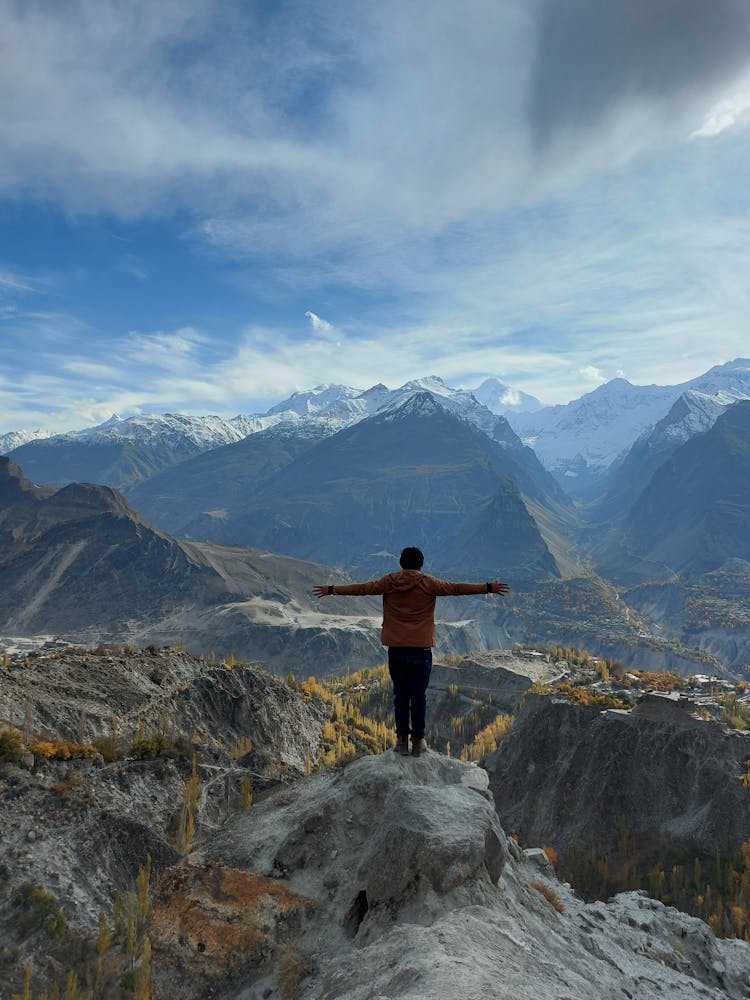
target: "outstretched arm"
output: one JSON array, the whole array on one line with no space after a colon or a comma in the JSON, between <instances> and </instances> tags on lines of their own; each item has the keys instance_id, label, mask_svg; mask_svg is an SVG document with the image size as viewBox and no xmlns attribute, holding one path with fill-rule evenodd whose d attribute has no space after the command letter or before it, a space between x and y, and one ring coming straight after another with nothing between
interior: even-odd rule
<instances>
[{"instance_id":1,"label":"outstretched arm","mask_svg":"<svg viewBox=\"0 0 750 1000\"><path fill-rule=\"evenodd\" d=\"M313 592L315 596L319 598L334 594L341 596L358 596L381 595L386 593L388 577L383 577L379 579L356 584L340 584L324 586L317 586L313 587Z\"/></svg>"},{"instance_id":2,"label":"outstretched arm","mask_svg":"<svg viewBox=\"0 0 750 1000\"><path fill-rule=\"evenodd\" d=\"M489 594L505 595L509 590L509 586L497 580L485 583L462 583L445 581L435 578L430 578L430 591L436 596L461 596L466 595Z\"/></svg>"}]
</instances>

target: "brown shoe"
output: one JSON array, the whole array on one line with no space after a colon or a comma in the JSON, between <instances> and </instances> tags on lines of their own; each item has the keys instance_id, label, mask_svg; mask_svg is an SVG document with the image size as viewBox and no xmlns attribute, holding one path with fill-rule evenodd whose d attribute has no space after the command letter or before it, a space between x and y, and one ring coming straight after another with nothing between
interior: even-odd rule
<instances>
[{"instance_id":1,"label":"brown shoe","mask_svg":"<svg viewBox=\"0 0 750 1000\"><path fill-rule=\"evenodd\" d=\"M423 753L427 751L428 747L426 741L423 737L422 739L413 742L412 747L412 756L419 756Z\"/></svg>"},{"instance_id":2,"label":"brown shoe","mask_svg":"<svg viewBox=\"0 0 750 1000\"><path fill-rule=\"evenodd\" d=\"M409 751L408 741L408 737L401 738L397 738L397 741L393 748L395 752L401 755L408 755Z\"/></svg>"}]
</instances>

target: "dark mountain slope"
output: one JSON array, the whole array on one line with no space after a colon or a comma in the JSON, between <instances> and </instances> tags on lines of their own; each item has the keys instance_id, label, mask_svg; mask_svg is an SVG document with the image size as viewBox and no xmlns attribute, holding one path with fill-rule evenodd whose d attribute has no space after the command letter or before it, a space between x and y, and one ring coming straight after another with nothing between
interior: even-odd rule
<instances>
[{"instance_id":1,"label":"dark mountain slope","mask_svg":"<svg viewBox=\"0 0 750 1000\"><path fill-rule=\"evenodd\" d=\"M20 467L6 456L0 456L0 508L7 508L16 503L25 503L33 499L39 500L51 494L52 490L38 486L25 476Z\"/></svg>"},{"instance_id":2,"label":"dark mountain slope","mask_svg":"<svg viewBox=\"0 0 750 1000\"><path fill-rule=\"evenodd\" d=\"M371 417L318 443L281 470L241 510L222 520L199 519L188 527L192 536L249 544L371 573L392 568L392 557L405 544L418 544L431 554L430 563L434 567L440 551L488 502L502 493L505 521L492 523L491 531L504 537L505 567L521 569L528 563L542 565L548 553L542 537L533 525L522 541L510 530L528 515L517 488L507 489L507 476L525 478L509 450L444 409L429 392L416 393L399 406ZM472 537L472 549L465 552L465 563L492 539Z\"/></svg>"},{"instance_id":3,"label":"dark mountain slope","mask_svg":"<svg viewBox=\"0 0 750 1000\"><path fill-rule=\"evenodd\" d=\"M146 442L125 439L83 440L54 437L30 442L13 450L12 459L24 468L31 477L50 486L61 486L78 481L94 482L120 488L143 479L183 458L167 443L159 441Z\"/></svg>"},{"instance_id":4,"label":"dark mountain slope","mask_svg":"<svg viewBox=\"0 0 750 1000\"><path fill-rule=\"evenodd\" d=\"M74 641L125 640L187 643L196 653L212 650L223 656L234 650L239 658L260 659L285 672L302 661L307 673L329 672L352 660L355 666L372 665L382 657L375 620L366 627L379 608L373 599L364 600L352 609L357 618L347 617L347 610L319 606L311 595L312 587L322 579L345 580L329 568L262 551L178 541L148 525L120 494L108 487L74 484L56 492L36 489L8 459L0 462L0 495L12 502L0 506L0 634L21 635L56 633Z\"/></svg>"},{"instance_id":5,"label":"dark mountain slope","mask_svg":"<svg viewBox=\"0 0 750 1000\"><path fill-rule=\"evenodd\" d=\"M182 534L188 525L200 516L222 519L260 489L277 472L330 433L323 425L311 423L303 426L283 425L253 434L238 442L216 448L185 460L125 490L129 498L154 524L173 534Z\"/></svg>"},{"instance_id":6,"label":"dark mountain slope","mask_svg":"<svg viewBox=\"0 0 750 1000\"><path fill-rule=\"evenodd\" d=\"M131 617L149 615L174 602L175 596L216 597L222 589L220 577L208 567L197 564L176 541L148 526L120 495L107 487L73 484L57 492L0 510L0 527L12 530L12 541L4 545L0 557L0 621L5 629L22 633L30 629L60 631L101 622L126 621Z\"/></svg>"},{"instance_id":7,"label":"dark mountain slope","mask_svg":"<svg viewBox=\"0 0 750 1000\"><path fill-rule=\"evenodd\" d=\"M508 572L507 567L512 564L515 586L560 574L554 558L545 544L541 544L539 527L527 509L513 480L508 476L495 496L479 508L475 514L469 515L458 532L437 555L438 569L459 571L478 579L493 579L497 574ZM519 564L518 555L524 560Z\"/></svg>"},{"instance_id":8,"label":"dark mountain slope","mask_svg":"<svg viewBox=\"0 0 750 1000\"><path fill-rule=\"evenodd\" d=\"M608 550L600 565L600 572L620 582L637 582L652 579L666 579L676 575L698 575L718 569L731 558L750 560L750 401L741 401L729 408L706 433L687 441L656 472L627 517L617 540Z\"/></svg>"},{"instance_id":9,"label":"dark mountain slope","mask_svg":"<svg viewBox=\"0 0 750 1000\"><path fill-rule=\"evenodd\" d=\"M505 417L498 417L490 438L504 449L508 463L508 474L512 475L521 492L528 498L539 502L547 508L569 516L572 510L572 501L550 473L544 468L533 449L523 444Z\"/></svg>"}]
</instances>

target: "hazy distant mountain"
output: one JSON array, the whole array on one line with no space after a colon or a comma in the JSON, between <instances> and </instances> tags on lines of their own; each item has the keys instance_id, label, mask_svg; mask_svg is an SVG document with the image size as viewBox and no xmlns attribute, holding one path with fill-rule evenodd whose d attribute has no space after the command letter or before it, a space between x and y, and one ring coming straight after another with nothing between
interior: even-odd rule
<instances>
[{"instance_id":1,"label":"hazy distant mountain","mask_svg":"<svg viewBox=\"0 0 750 1000\"><path fill-rule=\"evenodd\" d=\"M284 423L251 435L237 442L216 448L185 460L130 487L125 492L132 503L157 526L173 534L182 535L190 524L200 517L223 518L258 492L275 473L331 432L330 424L324 419L311 419L303 422Z\"/></svg>"},{"instance_id":2,"label":"hazy distant mountain","mask_svg":"<svg viewBox=\"0 0 750 1000\"><path fill-rule=\"evenodd\" d=\"M379 384L364 392L348 386L332 384L324 384L307 391L299 391L274 406L268 411L269 415L280 415L286 417L293 413L301 417L326 417L347 423L371 414L387 401L390 392L385 385Z\"/></svg>"},{"instance_id":3,"label":"hazy distant mountain","mask_svg":"<svg viewBox=\"0 0 750 1000\"><path fill-rule=\"evenodd\" d=\"M750 561L750 401L740 401L727 409L709 430L680 446L656 471L625 520L621 530L602 561L601 568L604 574L624 583L706 573L720 568L729 561Z\"/></svg>"},{"instance_id":4,"label":"hazy distant mountain","mask_svg":"<svg viewBox=\"0 0 750 1000\"><path fill-rule=\"evenodd\" d=\"M738 359L713 368L708 372L688 382L673 386L636 386L619 377L567 404L544 408L534 413L508 413L510 424L523 441L533 447L542 462L568 490L576 492L602 477L613 463L624 456L638 439L649 432L667 413L682 393L689 390L713 397L718 404L727 405L739 399L750 398L750 359Z\"/></svg>"},{"instance_id":5,"label":"hazy distant mountain","mask_svg":"<svg viewBox=\"0 0 750 1000\"><path fill-rule=\"evenodd\" d=\"M492 440L468 422L455 416L432 393L422 390L316 444L275 474L258 493L224 517L203 517L187 527L192 536L252 545L370 573L393 567L393 557L406 544L424 545L433 570L437 569L446 544L485 507L501 495L505 521L494 519L491 529L503 537L503 568L525 577L557 571L546 547L515 486L507 483L508 475L524 483L537 494L541 492L529 473L516 461L510 448ZM485 545L494 546L494 539L473 537L459 566L475 564ZM539 477L545 477L534 456L518 445L521 454L537 465ZM529 528L519 535L515 530L520 522Z\"/></svg>"},{"instance_id":6,"label":"hazy distant mountain","mask_svg":"<svg viewBox=\"0 0 750 1000\"><path fill-rule=\"evenodd\" d=\"M519 437L535 451L543 464L566 488L602 474L616 458L625 452L639 436L664 415L680 393L678 387L634 386L623 378L617 378L567 404L544 408L533 413L508 413L508 420Z\"/></svg>"},{"instance_id":7,"label":"hazy distant mountain","mask_svg":"<svg viewBox=\"0 0 750 1000\"><path fill-rule=\"evenodd\" d=\"M543 406L538 399L520 390L514 389L495 377L486 378L477 388L472 390L473 396L495 414L502 415L513 412L532 412L540 410Z\"/></svg>"},{"instance_id":8,"label":"hazy distant mountain","mask_svg":"<svg viewBox=\"0 0 750 1000\"><path fill-rule=\"evenodd\" d=\"M26 474L35 481L54 486L64 485L71 482L91 482L118 488L140 480L183 459L226 443L239 440L245 435L230 422L215 416L197 417L174 414L148 414L122 419L116 416L97 427L33 441L12 450L11 457L26 470Z\"/></svg>"},{"instance_id":9,"label":"hazy distant mountain","mask_svg":"<svg viewBox=\"0 0 750 1000\"><path fill-rule=\"evenodd\" d=\"M311 417L324 418L339 422L339 428L369 417L380 411L403 402L416 392L427 391L438 397L446 408L468 420L490 434L494 425L492 414L470 391L452 388L437 376L432 375L409 381L393 390L380 383L363 392L344 385L325 384L308 391L298 392L271 408L267 413L278 416L307 418Z\"/></svg>"},{"instance_id":10,"label":"hazy distant mountain","mask_svg":"<svg viewBox=\"0 0 750 1000\"><path fill-rule=\"evenodd\" d=\"M363 616L378 614L376 602L365 600L352 610L358 616L348 621L345 608L330 618L331 607L316 603L310 590L318 581L346 579L329 568L255 550L178 541L148 525L117 490L101 486L73 484L56 491L35 487L9 459L0 457L0 632L7 635L56 634L78 641L184 642L197 652L235 653L288 671L290 662L303 662L305 673L327 673L346 662L370 666L382 656L375 619L369 629L362 627Z\"/></svg>"},{"instance_id":11,"label":"hazy distant mountain","mask_svg":"<svg viewBox=\"0 0 750 1000\"><path fill-rule=\"evenodd\" d=\"M720 396L719 401L728 404L741 399L750 398L750 358L739 358L727 363L715 366L705 373L683 384L681 388L694 390L707 395Z\"/></svg>"},{"instance_id":12,"label":"hazy distant mountain","mask_svg":"<svg viewBox=\"0 0 750 1000\"><path fill-rule=\"evenodd\" d=\"M658 468L668 460L680 446L693 437L708 430L729 405L718 401L723 397L707 395L693 390L688 390L680 395L667 414L652 429L636 441L621 463L614 466L605 482L606 488L596 504L588 512L589 518L599 522L617 523L627 514Z\"/></svg>"}]
</instances>

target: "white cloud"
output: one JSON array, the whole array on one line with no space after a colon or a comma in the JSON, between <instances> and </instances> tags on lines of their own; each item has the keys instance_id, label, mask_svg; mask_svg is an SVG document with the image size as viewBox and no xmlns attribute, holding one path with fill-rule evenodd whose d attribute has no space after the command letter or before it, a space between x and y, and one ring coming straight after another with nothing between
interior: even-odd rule
<instances>
[{"instance_id":1,"label":"white cloud","mask_svg":"<svg viewBox=\"0 0 750 1000\"><path fill-rule=\"evenodd\" d=\"M652 0L605 4L598 0L558 0L473 0L470 15L452 0L433 0L428 6L395 2L285 6L258 31L252 5L193 0L72 1L68 4L7 5L0 44L0 88L3 92L0 175L5 193L37 193L63 209L134 216L188 209L188 230L215 259L234 262L233 278L278 299L333 303L338 328L308 309L314 336L300 342L299 327L137 332L112 344L89 327L52 310L13 318L19 361L30 336L44 347L38 366L93 378L97 366L117 366L133 386L131 394L113 377L106 406L126 412L134 406L238 409L332 377L362 385L382 380L394 384L435 370L449 380L494 373L551 403L578 395L607 372L626 370L635 381L672 381L668 358L684 353L685 378L706 369L716 357L747 353L749 208L744 194L748 136L738 127L748 106L743 0L715 0L726 17L701 13L702 3L664 2L664 18L651 17ZM59 382L46 384L60 413L68 397L88 401L89 386ZM0 292L27 292L35 280L0 271ZM683 142L685 135L719 135L723 142ZM581 61L570 60L568 46L581 40ZM121 260L142 277L138 258ZM42 383L28 381L29 399ZM569 21L561 37L555 18ZM236 349L216 346L235 337ZM612 35L623 21L633 29Z\"/></svg>"},{"instance_id":2,"label":"white cloud","mask_svg":"<svg viewBox=\"0 0 750 1000\"><path fill-rule=\"evenodd\" d=\"M118 381L123 377L123 373L117 367L100 363L81 360L72 360L62 362L60 369L74 375L96 380L100 383L109 383Z\"/></svg>"},{"instance_id":3,"label":"white cloud","mask_svg":"<svg viewBox=\"0 0 750 1000\"><path fill-rule=\"evenodd\" d=\"M579 368L579 373L586 379L600 384L606 382L607 380L600 368L593 365L588 365L580 369Z\"/></svg>"},{"instance_id":4,"label":"white cloud","mask_svg":"<svg viewBox=\"0 0 750 1000\"><path fill-rule=\"evenodd\" d=\"M746 121L750 110L750 79L741 87L717 101L709 111L700 127L692 132L690 136L691 139L707 138L713 137Z\"/></svg>"},{"instance_id":5,"label":"white cloud","mask_svg":"<svg viewBox=\"0 0 750 1000\"><path fill-rule=\"evenodd\" d=\"M24 292L31 292L36 291L26 278L6 270L0 272L0 290L11 293Z\"/></svg>"},{"instance_id":6,"label":"white cloud","mask_svg":"<svg viewBox=\"0 0 750 1000\"><path fill-rule=\"evenodd\" d=\"M318 331L329 331L333 330L333 325L324 319L318 316L310 310L305 312L305 316L309 319L313 330Z\"/></svg>"},{"instance_id":7,"label":"white cloud","mask_svg":"<svg viewBox=\"0 0 750 1000\"><path fill-rule=\"evenodd\" d=\"M117 350L129 362L145 369L180 371L198 362L198 353L210 343L209 339L191 327L186 327L175 331L131 332Z\"/></svg>"}]
</instances>

